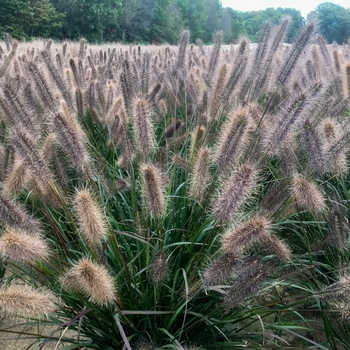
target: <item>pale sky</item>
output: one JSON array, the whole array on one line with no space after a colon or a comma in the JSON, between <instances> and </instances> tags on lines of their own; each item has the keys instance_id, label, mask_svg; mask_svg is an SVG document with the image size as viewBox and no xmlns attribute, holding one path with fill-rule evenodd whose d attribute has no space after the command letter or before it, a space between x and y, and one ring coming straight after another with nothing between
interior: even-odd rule
<instances>
[{"instance_id":1,"label":"pale sky","mask_svg":"<svg viewBox=\"0 0 350 350\"><path fill-rule=\"evenodd\" d=\"M278 8L276 7L289 8L294 8L301 11L302 16L306 17L308 13L315 9L319 4L326 2L331 2L339 5L345 8L350 8L350 0L337 0L331 1L323 0L325 1L315 0L259 0L222 0L222 7L230 7L236 10L243 11L252 11L263 10L269 7Z\"/></svg>"}]
</instances>

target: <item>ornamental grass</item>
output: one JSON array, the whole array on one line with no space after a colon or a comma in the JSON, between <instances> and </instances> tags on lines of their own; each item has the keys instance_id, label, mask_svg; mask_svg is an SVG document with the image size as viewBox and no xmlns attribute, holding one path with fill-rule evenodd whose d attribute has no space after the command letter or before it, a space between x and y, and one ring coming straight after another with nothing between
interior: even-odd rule
<instances>
[{"instance_id":1,"label":"ornamental grass","mask_svg":"<svg viewBox=\"0 0 350 350\"><path fill-rule=\"evenodd\" d=\"M38 331L35 347L42 350L50 342L67 349L231 349L236 348L297 349L309 347L324 349L350 348L349 249L349 188L348 157L350 145L350 102L349 45L326 45L314 22L307 23L291 46L282 44L291 19L285 17L278 26L266 23L256 46L243 37L237 46L223 46L221 31L214 37L214 46L193 45L188 31L183 32L178 46L88 45L84 39L77 43L55 43L50 40L4 45L0 52L0 246L1 266L0 310L3 315L14 315L24 323L51 326L45 335ZM59 334L67 328L73 332Z\"/></svg>"}]
</instances>

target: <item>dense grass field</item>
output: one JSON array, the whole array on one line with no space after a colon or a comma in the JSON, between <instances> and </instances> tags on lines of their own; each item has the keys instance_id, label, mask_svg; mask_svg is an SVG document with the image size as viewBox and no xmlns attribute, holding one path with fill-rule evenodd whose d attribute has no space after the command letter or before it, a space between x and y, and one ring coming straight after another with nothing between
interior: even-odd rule
<instances>
[{"instance_id":1,"label":"dense grass field","mask_svg":"<svg viewBox=\"0 0 350 350\"><path fill-rule=\"evenodd\" d=\"M8 37L0 45L0 245L1 267L0 311L3 315L39 329L23 335L35 340L28 348L44 349L47 345L68 349L255 349L350 349L350 285L349 240L350 178L348 174L350 138L350 45L327 45L314 23L306 24L292 46L282 45L290 22L287 17L277 26L266 23L256 46L243 37L238 46L222 47L222 33L217 33L214 45L207 48L198 41L192 44L189 31L183 32L178 46L90 45L83 40L78 43L56 43L51 40L19 43ZM3 322L1 332L21 332L14 322Z\"/></svg>"}]
</instances>

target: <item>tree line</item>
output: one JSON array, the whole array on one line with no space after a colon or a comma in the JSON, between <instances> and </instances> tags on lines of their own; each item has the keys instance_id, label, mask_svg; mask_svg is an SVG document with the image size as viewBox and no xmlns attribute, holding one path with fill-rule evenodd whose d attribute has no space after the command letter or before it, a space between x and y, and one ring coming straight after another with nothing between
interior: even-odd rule
<instances>
[{"instance_id":1,"label":"tree line","mask_svg":"<svg viewBox=\"0 0 350 350\"><path fill-rule=\"evenodd\" d=\"M243 12L228 8L223 8L220 0L66 0L6 0L0 7L0 33L7 32L17 39L26 40L36 37L48 37L60 40L75 40L83 37L93 43L113 41L149 43L176 43L183 29L190 29L192 38L201 40L205 43L212 43L213 33L219 30L223 30L225 43L231 43L237 41L242 34L255 43L258 39L263 22L270 21L274 24L278 23L284 15L292 16L292 24L286 39L290 43L305 20L297 9L289 8L267 8L266 10ZM327 2L319 5L308 17L318 17L321 32L330 43L334 41L341 43L346 42L350 36L350 8L346 9L338 5Z\"/></svg>"}]
</instances>

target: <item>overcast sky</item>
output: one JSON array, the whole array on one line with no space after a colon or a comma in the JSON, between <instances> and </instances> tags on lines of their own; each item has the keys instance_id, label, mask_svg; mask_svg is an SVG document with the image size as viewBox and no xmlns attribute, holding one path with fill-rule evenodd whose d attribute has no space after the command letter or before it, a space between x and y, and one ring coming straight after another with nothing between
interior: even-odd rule
<instances>
[{"instance_id":1,"label":"overcast sky","mask_svg":"<svg viewBox=\"0 0 350 350\"><path fill-rule=\"evenodd\" d=\"M230 7L236 10L245 11L263 10L269 7L278 8L276 7L289 8L294 8L301 11L302 16L304 17L316 7L320 4L326 2L332 2L340 5L345 8L350 8L350 0L337 0L331 1L323 0L325 1L315 0L259 0L222 0L223 7Z\"/></svg>"}]
</instances>

